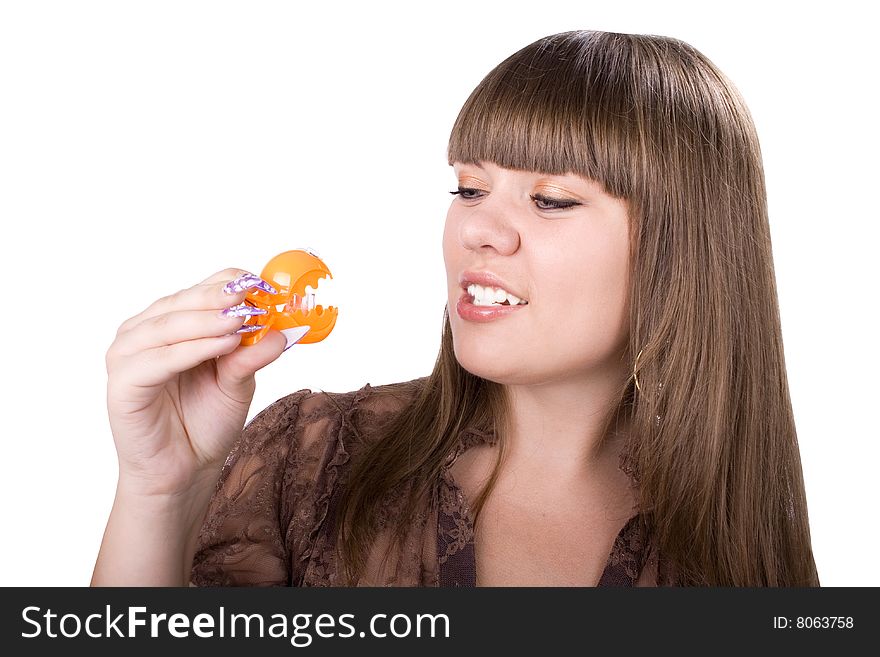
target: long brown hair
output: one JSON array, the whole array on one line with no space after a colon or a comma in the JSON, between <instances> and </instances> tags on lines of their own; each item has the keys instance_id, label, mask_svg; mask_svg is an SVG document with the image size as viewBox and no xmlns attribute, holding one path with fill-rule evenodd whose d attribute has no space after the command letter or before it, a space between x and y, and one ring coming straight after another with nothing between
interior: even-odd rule
<instances>
[{"instance_id":1,"label":"long brown hair","mask_svg":"<svg viewBox=\"0 0 880 657\"><path fill-rule=\"evenodd\" d=\"M620 464L638 490L641 517L679 585L748 586L818 586L795 426L786 375L760 147L750 113L734 86L707 58L687 43L669 37L574 30L545 37L518 51L491 71L467 99L451 131L448 162L492 162L502 167L555 174L576 173L601 183L608 194L627 201L630 219L629 362L637 366L607 414L606 431L621 413L630 420ZM400 541L412 512L423 503L464 426L473 425L494 429L502 445L508 406L503 386L470 374L456 360L446 307L439 355L432 373L410 404L383 430L382 438L353 462L336 518L337 548L352 583L362 571L374 538L379 505L389 495L405 495L408 504L395 521ZM496 481L499 463L474 504L476 517Z\"/></svg>"}]
</instances>

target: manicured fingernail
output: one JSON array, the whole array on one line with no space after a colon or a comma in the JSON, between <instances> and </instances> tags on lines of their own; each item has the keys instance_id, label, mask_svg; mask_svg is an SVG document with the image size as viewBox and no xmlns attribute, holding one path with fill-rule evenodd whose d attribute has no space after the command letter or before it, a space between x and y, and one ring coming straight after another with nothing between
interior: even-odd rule
<instances>
[{"instance_id":1,"label":"manicured fingernail","mask_svg":"<svg viewBox=\"0 0 880 657\"><path fill-rule=\"evenodd\" d=\"M277 294L277 290L270 284L254 274L249 273L245 273L226 284L223 289L224 293L231 295L254 288L256 288L273 295Z\"/></svg>"},{"instance_id":2,"label":"manicured fingernail","mask_svg":"<svg viewBox=\"0 0 880 657\"><path fill-rule=\"evenodd\" d=\"M249 325L245 324L233 333L239 334L256 332L264 328L264 325L255 324L253 325Z\"/></svg>"},{"instance_id":3,"label":"manicured fingernail","mask_svg":"<svg viewBox=\"0 0 880 657\"><path fill-rule=\"evenodd\" d=\"M310 326L302 326L294 328L281 330L281 333L285 336L287 343L282 353L283 353L303 338L310 329Z\"/></svg>"},{"instance_id":4,"label":"manicured fingernail","mask_svg":"<svg viewBox=\"0 0 880 657\"><path fill-rule=\"evenodd\" d=\"M220 312L220 317L226 319L236 317L247 317L268 314L268 310L262 308L258 308L245 303L241 303L226 309Z\"/></svg>"}]
</instances>

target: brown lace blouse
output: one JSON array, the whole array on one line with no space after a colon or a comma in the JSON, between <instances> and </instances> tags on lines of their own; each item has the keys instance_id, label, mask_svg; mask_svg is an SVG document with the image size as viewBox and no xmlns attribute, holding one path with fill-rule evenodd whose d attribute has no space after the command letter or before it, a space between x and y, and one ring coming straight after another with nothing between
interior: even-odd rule
<instances>
[{"instance_id":1,"label":"brown lace blouse","mask_svg":"<svg viewBox=\"0 0 880 657\"><path fill-rule=\"evenodd\" d=\"M331 539L333 515L352 455L394 413L399 411L424 379L372 388L369 384L354 392L330 393L300 390L271 404L247 425L224 466L201 529L191 572L191 586L339 586L341 572ZM453 463L466 449L495 439L492 433L469 427L461 432L456 450L448 457L429 501L411 522L402 553L382 561L389 537L380 533L358 586L475 586L474 526L467 501L449 471ZM648 548L647 533L638 514L629 519L615 540L598 586L653 586L658 584L657 559Z\"/></svg>"}]
</instances>

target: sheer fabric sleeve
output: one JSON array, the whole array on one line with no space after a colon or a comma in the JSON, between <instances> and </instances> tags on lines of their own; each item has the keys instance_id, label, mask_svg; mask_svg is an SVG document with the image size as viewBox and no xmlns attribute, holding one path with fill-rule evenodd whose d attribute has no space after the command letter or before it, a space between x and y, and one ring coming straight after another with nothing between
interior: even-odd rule
<instances>
[{"instance_id":1,"label":"sheer fabric sleeve","mask_svg":"<svg viewBox=\"0 0 880 657\"><path fill-rule=\"evenodd\" d=\"M190 576L190 586L284 586L290 584L290 556L285 534L290 521L291 504L287 504L286 477L290 460L297 451L296 439L302 401L313 392L301 390L276 401L261 412L246 426L223 467L199 534Z\"/></svg>"}]
</instances>

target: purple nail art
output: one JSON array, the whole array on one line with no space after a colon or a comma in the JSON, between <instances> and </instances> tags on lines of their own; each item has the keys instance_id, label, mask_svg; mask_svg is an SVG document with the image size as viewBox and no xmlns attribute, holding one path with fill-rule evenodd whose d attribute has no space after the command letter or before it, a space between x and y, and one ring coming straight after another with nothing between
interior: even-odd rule
<instances>
[{"instance_id":1,"label":"purple nail art","mask_svg":"<svg viewBox=\"0 0 880 657\"><path fill-rule=\"evenodd\" d=\"M220 313L221 317L226 319L236 317L248 317L268 314L268 310L252 306L246 303L240 303L224 310Z\"/></svg>"},{"instance_id":2,"label":"purple nail art","mask_svg":"<svg viewBox=\"0 0 880 657\"><path fill-rule=\"evenodd\" d=\"M258 331L264 328L264 325L255 324L253 325L249 325L245 324L233 333L238 334L250 333Z\"/></svg>"},{"instance_id":3,"label":"purple nail art","mask_svg":"<svg viewBox=\"0 0 880 657\"><path fill-rule=\"evenodd\" d=\"M227 283L223 289L224 293L232 295L249 289L256 288L273 295L278 293L276 289L267 282L255 275L250 273L244 273L235 279Z\"/></svg>"}]
</instances>

